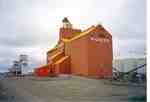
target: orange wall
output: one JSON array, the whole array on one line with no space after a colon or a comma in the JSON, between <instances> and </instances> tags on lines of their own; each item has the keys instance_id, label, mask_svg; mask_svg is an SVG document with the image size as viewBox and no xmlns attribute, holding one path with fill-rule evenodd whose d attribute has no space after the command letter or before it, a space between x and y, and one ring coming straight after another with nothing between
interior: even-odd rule
<instances>
[{"instance_id":1,"label":"orange wall","mask_svg":"<svg viewBox=\"0 0 150 102\"><path fill-rule=\"evenodd\" d=\"M70 43L66 43L65 48L65 54L70 56L71 60L71 70L72 74L83 75L88 75L88 68L87 70L88 64L88 58L87 53L88 55L87 48L88 48L87 43L86 37L81 38L83 39L78 39Z\"/></svg>"},{"instance_id":2,"label":"orange wall","mask_svg":"<svg viewBox=\"0 0 150 102\"><path fill-rule=\"evenodd\" d=\"M102 30L98 28L96 29L86 36L83 37L75 40L71 42L67 43L66 42L65 49L65 53L66 55L70 55L71 61L71 72L74 74L89 76L107 77L110 76L111 78L112 74L112 40L111 35L108 35L106 31L100 31ZM93 35L96 37L98 37L97 33L98 34L102 34L107 35L107 42L98 42L90 40L91 36ZM102 40L104 39L103 37ZM109 43L108 41L109 38Z\"/></svg>"},{"instance_id":3,"label":"orange wall","mask_svg":"<svg viewBox=\"0 0 150 102\"><path fill-rule=\"evenodd\" d=\"M111 78L112 74L112 58L113 60L112 55L112 38L100 38L99 41L91 40L91 37L94 37L94 36L89 35L88 44L88 64L89 62L88 68L89 66L88 70L89 76L93 76L95 75L101 77L101 76L108 77L110 76ZM93 33L94 35L103 33L104 32L96 31L96 34ZM106 40L107 39L107 41L104 42L104 39ZM96 36L95 36L96 39L98 37Z\"/></svg>"},{"instance_id":4,"label":"orange wall","mask_svg":"<svg viewBox=\"0 0 150 102\"><path fill-rule=\"evenodd\" d=\"M59 63L55 65L56 67L55 68L57 69L57 73L58 73L61 74L59 73L64 74L70 74L70 68L71 70L70 65L70 57L67 57L65 60L60 63Z\"/></svg>"}]
</instances>

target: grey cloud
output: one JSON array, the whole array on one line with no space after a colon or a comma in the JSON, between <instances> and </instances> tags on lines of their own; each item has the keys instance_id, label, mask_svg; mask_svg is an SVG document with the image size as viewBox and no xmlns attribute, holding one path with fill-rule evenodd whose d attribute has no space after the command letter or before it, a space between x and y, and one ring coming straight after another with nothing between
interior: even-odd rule
<instances>
[{"instance_id":1,"label":"grey cloud","mask_svg":"<svg viewBox=\"0 0 150 102\"><path fill-rule=\"evenodd\" d=\"M140 39L146 39L146 1L144 0L136 2L138 1L136 0L129 0L131 1L126 1L124 5L121 9L119 14L113 22L114 26L112 25L113 30L117 37L121 38L122 39L135 39L133 38Z\"/></svg>"},{"instance_id":2,"label":"grey cloud","mask_svg":"<svg viewBox=\"0 0 150 102\"><path fill-rule=\"evenodd\" d=\"M61 22L62 16L67 13L63 10L67 10L71 8L64 9L66 6L71 7L71 6L76 7L74 4L68 5L64 4L64 0L0 0L0 46L1 51L0 52L0 63L1 63L0 67L9 67L12 60L16 59L19 53L27 52L31 58L31 66L34 67L45 63L45 59L46 55L42 55L44 53L47 51L42 49L47 48L54 46L57 42L59 33L59 25ZM82 28L86 28L92 24L101 22L109 28L112 33L114 42L113 47L114 45L114 54L119 52L115 52L118 46L119 48L120 54L122 57L127 56L131 56L131 52L137 51L136 52L135 56L141 55L142 57L144 51L146 48L146 0L116 0L115 3L109 0L86 0L89 4L82 5L83 7L79 13L78 10L74 12L76 15L72 14L68 14L69 18L74 20L73 24L76 23ZM118 44L115 40L116 38L120 40ZM45 57L43 58L39 57L38 55ZM81 7L78 4L77 7ZM79 0L76 1L80 3ZM64 12L59 12L62 10ZM83 8L88 7L89 5L89 8ZM80 9L78 8L74 8L75 9ZM74 11L70 12L71 13Z\"/></svg>"},{"instance_id":3,"label":"grey cloud","mask_svg":"<svg viewBox=\"0 0 150 102\"><path fill-rule=\"evenodd\" d=\"M6 36L6 35L0 37L0 43L1 47L3 44L3 46L12 47L20 47L18 46L23 47L23 46L26 47L38 46L42 46L49 45L51 43L57 42L56 41L56 37L52 35L48 35L48 33L44 33L43 31L43 33L35 32L19 32L17 33L11 33Z\"/></svg>"}]
</instances>

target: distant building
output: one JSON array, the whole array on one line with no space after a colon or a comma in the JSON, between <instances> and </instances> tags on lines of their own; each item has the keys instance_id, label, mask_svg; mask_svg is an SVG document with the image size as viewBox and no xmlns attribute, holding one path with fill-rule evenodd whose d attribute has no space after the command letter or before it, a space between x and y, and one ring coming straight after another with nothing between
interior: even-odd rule
<instances>
[{"instance_id":1,"label":"distant building","mask_svg":"<svg viewBox=\"0 0 150 102\"><path fill-rule=\"evenodd\" d=\"M12 66L9 70L9 72L13 75L21 75L22 73L21 67L19 61L14 61Z\"/></svg>"},{"instance_id":2,"label":"distant building","mask_svg":"<svg viewBox=\"0 0 150 102\"><path fill-rule=\"evenodd\" d=\"M9 74L14 75L18 76L16 75L22 75L27 74L27 67L28 63L26 62L28 62L27 58L29 57L26 55L21 54L19 57L19 60L15 61L13 61L13 64L9 70Z\"/></svg>"},{"instance_id":3,"label":"distant building","mask_svg":"<svg viewBox=\"0 0 150 102\"><path fill-rule=\"evenodd\" d=\"M47 65L41 66L43 67L36 68L34 72L36 76L47 76L63 74L71 74L84 76L93 77L98 77L102 78L107 77L111 77L112 75L112 62L113 58L112 47L112 35L101 25L92 26L89 28L83 31L80 30L82 29L77 29L73 28L71 23L70 22L67 18L64 18L62 22L63 22L63 26L64 27L60 28L59 39L58 44L52 49L47 52Z\"/></svg>"},{"instance_id":4,"label":"distant building","mask_svg":"<svg viewBox=\"0 0 150 102\"><path fill-rule=\"evenodd\" d=\"M126 58L124 59L115 59L113 62L113 67L117 69L118 71L123 72L127 72L139 66L146 64L146 58ZM146 66L144 66L144 67L137 70L138 73L146 73Z\"/></svg>"},{"instance_id":5,"label":"distant building","mask_svg":"<svg viewBox=\"0 0 150 102\"><path fill-rule=\"evenodd\" d=\"M24 54L21 54L19 57L19 62L21 66L22 75L23 74L27 74L29 70L28 61L28 56Z\"/></svg>"}]
</instances>

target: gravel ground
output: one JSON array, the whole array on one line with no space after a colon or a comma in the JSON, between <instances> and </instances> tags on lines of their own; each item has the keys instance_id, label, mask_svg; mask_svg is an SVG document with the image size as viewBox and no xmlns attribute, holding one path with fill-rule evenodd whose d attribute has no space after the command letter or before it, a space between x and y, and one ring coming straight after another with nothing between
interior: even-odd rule
<instances>
[{"instance_id":1,"label":"gravel ground","mask_svg":"<svg viewBox=\"0 0 150 102\"><path fill-rule=\"evenodd\" d=\"M144 100L146 95L146 89L145 85L121 85L116 85L108 83L108 80L102 80L90 79L82 77L74 76L62 76L58 78L37 78L33 77L15 78L6 78L2 80L0 80L0 102L146 102L142 100Z\"/></svg>"}]
</instances>

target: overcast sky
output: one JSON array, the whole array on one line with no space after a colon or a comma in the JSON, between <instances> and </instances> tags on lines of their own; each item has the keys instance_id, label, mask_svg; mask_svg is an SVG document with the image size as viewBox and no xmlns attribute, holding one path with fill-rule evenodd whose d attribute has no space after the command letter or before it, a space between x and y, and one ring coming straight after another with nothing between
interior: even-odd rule
<instances>
[{"instance_id":1,"label":"overcast sky","mask_svg":"<svg viewBox=\"0 0 150 102\"><path fill-rule=\"evenodd\" d=\"M41 65L46 63L46 51L51 48L56 44L58 39L59 29L62 25L61 21L64 17L68 17L74 27L79 28L85 29L90 26L96 24L100 23L112 34L113 38L113 44L114 58L119 57L139 57L143 56L146 49L146 0L0 0L0 71L8 70L6 69L11 66L13 60L17 59L19 54L27 54L29 57L29 64L31 68Z\"/></svg>"}]
</instances>

